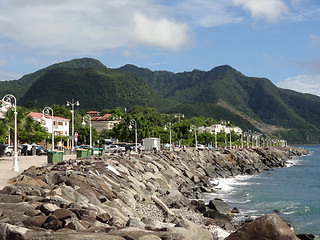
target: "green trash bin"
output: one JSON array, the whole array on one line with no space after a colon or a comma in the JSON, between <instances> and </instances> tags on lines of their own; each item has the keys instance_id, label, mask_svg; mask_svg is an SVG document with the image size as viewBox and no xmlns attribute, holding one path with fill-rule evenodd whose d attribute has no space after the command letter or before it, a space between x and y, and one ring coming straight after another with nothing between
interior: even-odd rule
<instances>
[{"instance_id":1,"label":"green trash bin","mask_svg":"<svg viewBox=\"0 0 320 240\"><path fill-rule=\"evenodd\" d=\"M91 155L89 155L89 150L87 149L77 149L77 158L85 158Z\"/></svg>"},{"instance_id":2,"label":"green trash bin","mask_svg":"<svg viewBox=\"0 0 320 240\"><path fill-rule=\"evenodd\" d=\"M91 151L91 155L94 156L100 156L104 155L105 151L104 148L92 148Z\"/></svg>"},{"instance_id":3,"label":"green trash bin","mask_svg":"<svg viewBox=\"0 0 320 240\"><path fill-rule=\"evenodd\" d=\"M103 148L99 148L99 156L103 156L105 153L105 149Z\"/></svg>"},{"instance_id":4,"label":"green trash bin","mask_svg":"<svg viewBox=\"0 0 320 240\"><path fill-rule=\"evenodd\" d=\"M99 148L92 148L91 151L91 155L94 156L99 156Z\"/></svg>"},{"instance_id":5,"label":"green trash bin","mask_svg":"<svg viewBox=\"0 0 320 240\"><path fill-rule=\"evenodd\" d=\"M63 151L48 151L47 156L47 161L50 165L51 164L57 163L63 161Z\"/></svg>"}]
</instances>

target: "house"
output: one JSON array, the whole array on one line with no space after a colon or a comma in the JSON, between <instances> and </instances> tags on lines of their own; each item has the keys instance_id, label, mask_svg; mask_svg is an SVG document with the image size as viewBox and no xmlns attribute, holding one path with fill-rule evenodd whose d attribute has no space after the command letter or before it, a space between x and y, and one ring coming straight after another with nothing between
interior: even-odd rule
<instances>
[{"instance_id":1,"label":"house","mask_svg":"<svg viewBox=\"0 0 320 240\"><path fill-rule=\"evenodd\" d=\"M28 115L34 120L40 122L41 126L45 128L50 133L52 133L52 122L53 120L53 127L54 135L59 136L69 136L69 119L61 118L62 117L53 116L53 119L52 118L52 116L44 115L43 113L31 112Z\"/></svg>"},{"instance_id":2,"label":"house","mask_svg":"<svg viewBox=\"0 0 320 240\"><path fill-rule=\"evenodd\" d=\"M113 116L112 114L106 114L103 116L98 116L98 112L94 111L90 111L92 112L87 112L91 117L91 121L92 127L94 127L99 133L104 129L110 130L113 129L114 125L119 123L123 120L121 118Z\"/></svg>"},{"instance_id":3,"label":"house","mask_svg":"<svg viewBox=\"0 0 320 240\"><path fill-rule=\"evenodd\" d=\"M224 133L229 134L231 132L235 133L236 134L241 135L242 133L242 129L236 126L228 126L221 124L216 124L209 127L199 127L198 130L199 133L208 132L212 134L220 133Z\"/></svg>"},{"instance_id":4,"label":"house","mask_svg":"<svg viewBox=\"0 0 320 240\"><path fill-rule=\"evenodd\" d=\"M0 109L0 119L4 119L6 114L6 113L11 106L10 103L4 102L6 101L0 101L1 102L2 102L1 105L2 105Z\"/></svg>"}]
</instances>

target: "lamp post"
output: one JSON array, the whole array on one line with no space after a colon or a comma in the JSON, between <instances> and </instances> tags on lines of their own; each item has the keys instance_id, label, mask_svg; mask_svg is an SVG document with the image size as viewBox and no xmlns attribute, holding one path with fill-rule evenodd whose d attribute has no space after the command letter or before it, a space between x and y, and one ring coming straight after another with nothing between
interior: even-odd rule
<instances>
[{"instance_id":1,"label":"lamp post","mask_svg":"<svg viewBox=\"0 0 320 240\"><path fill-rule=\"evenodd\" d=\"M9 126L8 131L8 144L10 147L11 143L11 139L9 138L11 138L10 134L11 136L10 130L11 130Z\"/></svg>"},{"instance_id":2,"label":"lamp post","mask_svg":"<svg viewBox=\"0 0 320 240\"><path fill-rule=\"evenodd\" d=\"M197 150L198 145L197 147L198 143L197 145L197 128L193 125L191 125L190 128L189 132L190 130L190 134L193 130L195 133L195 149Z\"/></svg>"},{"instance_id":3,"label":"lamp post","mask_svg":"<svg viewBox=\"0 0 320 240\"><path fill-rule=\"evenodd\" d=\"M138 151L137 146L137 124L136 120L132 119L130 122L130 124L128 128L130 129L128 130L132 130L133 126L135 129L135 152L136 152Z\"/></svg>"},{"instance_id":4,"label":"lamp post","mask_svg":"<svg viewBox=\"0 0 320 240\"><path fill-rule=\"evenodd\" d=\"M171 122L167 122L165 125L165 126L164 130L167 131L167 127L169 127L170 133L170 142L169 145L170 143L170 148L169 148L171 152L172 148L172 136L171 129L172 123Z\"/></svg>"},{"instance_id":5,"label":"lamp post","mask_svg":"<svg viewBox=\"0 0 320 240\"><path fill-rule=\"evenodd\" d=\"M243 133L241 131L241 149L244 147L243 142Z\"/></svg>"},{"instance_id":6,"label":"lamp post","mask_svg":"<svg viewBox=\"0 0 320 240\"><path fill-rule=\"evenodd\" d=\"M42 111L43 114L42 119L44 122L45 120L45 115L49 115L49 114L51 110L52 125L51 123L52 133L52 147L51 151L54 151L54 123L53 116L53 112L52 108L48 107L45 107Z\"/></svg>"},{"instance_id":7,"label":"lamp post","mask_svg":"<svg viewBox=\"0 0 320 240\"><path fill-rule=\"evenodd\" d=\"M8 94L4 96L2 100L3 104L14 108L14 150L13 167L13 171L19 171L18 162L18 156L17 149L18 145L17 140L17 115L18 115L16 107L16 100L15 96L11 95L12 94Z\"/></svg>"},{"instance_id":8,"label":"lamp post","mask_svg":"<svg viewBox=\"0 0 320 240\"><path fill-rule=\"evenodd\" d=\"M66 105L68 108L71 104L72 122L72 146L71 150L74 151L74 107L75 105L78 106L80 105L79 101L74 102L73 98L72 101L72 102L67 101Z\"/></svg>"},{"instance_id":9,"label":"lamp post","mask_svg":"<svg viewBox=\"0 0 320 240\"><path fill-rule=\"evenodd\" d=\"M175 118L178 118L179 120L179 124L180 122L180 118L184 118L185 117L184 114L182 114L178 113L180 114L175 114Z\"/></svg>"},{"instance_id":10,"label":"lamp post","mask_svg":"<svg viewBox=\"0 0 320 240\"><path fill-rule=\"evenodd\" d=\"M86 125L86 121L89 121L90 133L90 144L89 146L91 150L92 146L92 129L91 116L89 114L85 114L83 117L83 119L82 126L85 127Z\"/></svg>"},{"instance_id":11,"label":"lamp post","mask_svg":"<svg viewBox=\"0 0 320 240\"><path fill-rule=\"evenodd\" d=\"M215 149L217 149L217 131L215 129Z\"/></svg>"}]
</instances>

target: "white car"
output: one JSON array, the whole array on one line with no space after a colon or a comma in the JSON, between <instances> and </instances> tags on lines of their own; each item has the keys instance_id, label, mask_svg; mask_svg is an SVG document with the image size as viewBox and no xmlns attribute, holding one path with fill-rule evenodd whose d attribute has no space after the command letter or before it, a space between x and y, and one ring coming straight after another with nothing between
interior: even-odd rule
<instances>
[{"instance_id":1,"label":"white car","mask_svg":"<svg viewBox=\"0 0 320 240\"><path fill-rule=\"evenodd\" d=\"M14 152L13 146L11 144L10 146L6 146L4 150L4 155L9 156L13 156ZM18 154L19 156L21 152L21 148L19 145L18 150Z\"/></svg>"},{"instance_id":2,"label":"white car","mask_svg":"<svg viewBox=\"0 0 320 240\"><path fill-rule=\"evenodd\" d=\"M206 147L202 144L197 144L197 149L200 150L204 150L205 148Z\"/></svg>"},{"instance_id":3,"label":"white car","mask_svg":"<svg viewBox=\"0 0 320 240\"><path fill-rule=\"evenodd\" d=\"M117 145L112 145L114 144L105 146L105 152L108 153L118 153L122 151L120 147Z\"/></svg>"}]
</instances>

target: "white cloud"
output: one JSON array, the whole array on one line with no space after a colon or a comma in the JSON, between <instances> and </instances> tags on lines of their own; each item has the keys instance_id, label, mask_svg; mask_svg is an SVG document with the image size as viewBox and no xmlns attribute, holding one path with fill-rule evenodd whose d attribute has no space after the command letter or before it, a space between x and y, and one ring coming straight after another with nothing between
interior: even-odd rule
<instances>
[{"instance_id":1,"label":"white cloud","mask_svg":"<svg viewBox=\"0 0 320 240\"><path fill-rule=\"evenodd\" d=\"M143 43L150 46L155 45L174 49L178 49L182 46L186 44L188 39L188 32L189 28L186 24L182 24L165 18L155 19L149 19L144 15L140 13L135 13L133 20L134 24L133 35L137 36L135 40L138 42Z\"/></svg>"},{"instance_id":2,"label":"white cloud","mask_svg":"<svg viewBox=\"0 0 320 240\"><path fill-rule=\"evenodd\" d=\"M265 19L272 22L276 22L283 14L287 13L288 9L284 2L280 0L233 0L234 5L243 7L243 9L249 12L253 18L258 19Z\"/></svg>"},{"instance_id":3,"label":"white cloud","mask_svg":"<svg viewBox=\"0 0 320 240\"><path fill-rule=\"evenodd\" d=\"M176 14L194 25L205 27L211 27L223 25L232 23L232 24L241 22L242 18L236 15L235 10L231 4L229 0L214 0L216 1L208 0L181 0L179 1L174 1L177 3L174 7Z\"/></svg>"},{"instance_id":4,"label":"white cloud","mask_svg":"<svg viewBox=\"0 0 320 240\"><path fill-rule=\"evenodd\" d=\"M313 75L300 75L295 77L291 77L277 83L276 85L281 88L294 90L298 92L304 93L308 93L320 96L320 74L315 74Z\"/></svg>"},{"instance_id":5,"label":"white cloud","mask_svg":"<svg viewBox=\"0 0 320 240\"><path fill-rule=\"evenodd\" d=\"M31 48L47 54L85 54L94 53L106 49L132 46L133 44L138 45L145 45L176 50L184 46L189 40L189 29L185 23L174 20L171 16L167 16L166 7L153 3L156 1L140 0L135 1L123 0L70 0L56 1L34 0L29 1L11 0L2 0L0 3L0 38L6 38L14 41L18 43L22 46Z\"/></svg>"}]
</instances>

